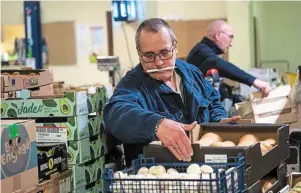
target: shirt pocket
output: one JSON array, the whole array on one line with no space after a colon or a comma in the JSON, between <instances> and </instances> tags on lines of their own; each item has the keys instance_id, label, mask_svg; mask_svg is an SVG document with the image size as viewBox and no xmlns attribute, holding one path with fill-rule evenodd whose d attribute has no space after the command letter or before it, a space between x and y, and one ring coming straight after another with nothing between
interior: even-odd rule
<instances>
[{"instance_id":1,"label":"shirt pocket","mask_svg":"<svg viewBox=\"0 0 301 193\"><path fill-rule=\"evenodd\" d=\"M173 121L181 122L183 118L183 114L181 110L168 110L170 111L156 112L156 113L168 119L175 120Z\"/></svg>"}]
</instances>

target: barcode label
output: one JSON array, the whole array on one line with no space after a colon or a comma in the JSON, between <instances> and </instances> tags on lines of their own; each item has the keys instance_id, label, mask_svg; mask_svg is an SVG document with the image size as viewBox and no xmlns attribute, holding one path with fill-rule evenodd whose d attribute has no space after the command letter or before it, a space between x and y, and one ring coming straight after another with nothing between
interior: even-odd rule
<instances>
[{"instance_id":1,"label":"barcode label","mask_svg":"<svg viewBox=\"0 0 301 193\"><path fill-rule=\"evenodd\" d=\"M60 133L60 129L56 127L51 127L53 128L47 127L37 127L37 132L44 133Z\"/></svg>"},{"instance_id":2,"label":"barcode label","mask_svg":"<svg viewBox=\"0 0 301 193\"><path fill-rule=\"evenodd\" d=\"M58 127L40 126L36 126L37 140L37 142L66 142L67 140L67 131L66 127Z\"/></svg>"},{"instance_id":3,"label":"barcode label","mask_svg":"<svg viewBox=\"0 0 301 193\"><path fill-rule=\"evenodd\" d=\"M222 155L216 154L206 154L205 157L205 163L227 163L227 155L220 154Z\"/></svg>"}]
</instances>

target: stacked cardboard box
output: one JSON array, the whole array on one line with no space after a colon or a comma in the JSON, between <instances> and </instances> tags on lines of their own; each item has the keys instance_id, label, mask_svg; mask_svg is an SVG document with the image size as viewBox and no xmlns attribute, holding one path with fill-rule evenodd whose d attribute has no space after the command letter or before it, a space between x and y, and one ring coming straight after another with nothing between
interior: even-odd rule
<instances>
[{"instance_id":1,"label":"stacked cardboard box","mask_svg":"<svg viewBox=\"0 0 301 193\"><path fill-rule=\"evenodd\" d=\"M61 173L56 173L51 175L49 180L45 181L24 191L17 191L12 193L70 193L71 191L71 177L72 173L71 170L67 170Z\"/></svg>"},{"instance_id":2,"label":"stacked cardboard box","mask_svg":"<svg viewBox=\"0 0 301 193\"><path fill-rule=\"evenodd\" d=\"M64 82L62 81L58 81L60 82L54 82L53 85L54 90L54 94L60 94L64 93Z\"/></svg>"},{"instance_id":3,"label":"stacked cardboard box","mask_svg":"<svg viewBox=\"0 0 301 193\"><path fill-rule=\"evenodd\" d=\"M68 130L68 163L73 172L72 183L72 192L93 192L97 193L102 192L102 187L98 184L102 184L103 172L105 160L105 156L107 152L105 128L103 118L103 110L106 100L106 93L104 87L89 87L87 88L82 87L78 88L72 88L65 89L65 92L87 92L87 101L89 113L94 113L94 115L85 115L77 118L78 129L72 129Z\"/></svg>"},{"instance_id":4,"label":"stacked cardboard box","mask_svg":"<svg viewBox=\"0 0 301 193\"><path fill-rule=\"evenodd\" d=\"M53 76L51 71L49 70L31 70L25 69L27 70L2 70L1 73L1 79L0 83L1 93L1 98L14 98L18 97L22 95L22 92L28 91L30 97L31 96L38 96L53 95Z\"/></svg>"},{"instance_id":5,"label":"stacked cardboard box","mask_svg":"<svg viewBox=\"0 0 301 193\"><path fill-rule=\"evenodd\" d=\"M72 182L71 190L74 192L85 189L94 189L93 182L99 189L101 182L102 172L104 165L104 155L107 153L105 129L102 114L104 106L106 102L106 90L103 86L74 88L65 89L61 83L55 85L59 94L53 95L53 90L52 86L53 80L52 73L47 70L39 70L35 71L31 70L15 71L2 73L1 78L1 93L3 97L1 104L1 119L15 119L34 118L36 121L36 133L38 145L38 153L37 153L39 173L38 173L40 184L50 179L53 174L58 175L69 167L74 174L69 182ZM88 172L87 168L93 168L90 178L84 179L81 184L76 183L76 177L82 175L80 171ZM44 92L46 88L51 88L51 92Z\"/></svg>"},{"instance_id":6,"label":"stacked cardboard box","mask_svg":"<svg viewBox=\"0 0 301 193\"><path fill-rule=\"evenodd\" d=\"M1 193L9 193L18 191L20 192L37 185L38 183L37 151L36 141L35 124L35 120L1 120L1 174Z\"/></svg>"},{"instance_id":7,"label":"stacked cardboard box","mask_svg":"<svg viewBox=\"0 0 301 193\"><path fill-rule=\"evenodd\" d=\"M1 108L2 112L1 113L2 118L26 118L31 117L37 119L37 134L39 142L67 142L68 164L70 168L77 165L84 164L92 160L96 162L100 159L107 153L105 140L106 140L105 130L102 114L105 102L105 89L102 87L95 88L95 93L89 93L85 91L71 92L67 92L62 95L54 95L50 97L32 97L26 100L18 99L7 99L2 101ZM81 187L76 185L76 187L72 187L73 191ZM59 170L52 168L53 173ZM50 171L47 176L52 174ZM51 156L48 156L50 162Z\"/></svg>"}]
</instances>

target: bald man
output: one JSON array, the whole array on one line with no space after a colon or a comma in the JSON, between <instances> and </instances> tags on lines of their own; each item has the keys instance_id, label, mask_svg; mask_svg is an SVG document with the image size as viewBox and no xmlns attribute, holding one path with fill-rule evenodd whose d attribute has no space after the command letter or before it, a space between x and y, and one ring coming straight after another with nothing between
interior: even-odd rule
<instances>
[{"instance_id":1,"label":"bald man","mask_svg":"<svg viewBox=\"0 0 301 193\"><path fill-rule=\"evenodd\" d=\"M268 83L260 80L242 70L235 65L218 56L226 53L228 49L232 46L232 41L234 37L233 33L232 28L229 24L222 20L214 20L208 27L206 31L206 36L198 43L193 47L189 54L187 58L187 62L196 65L205 75L208 70L213 68L218 70L220 76L251 86L253 85L256 88L260 89L266 97L268 95L271 89Z\"/></svg>"}]
</instances>

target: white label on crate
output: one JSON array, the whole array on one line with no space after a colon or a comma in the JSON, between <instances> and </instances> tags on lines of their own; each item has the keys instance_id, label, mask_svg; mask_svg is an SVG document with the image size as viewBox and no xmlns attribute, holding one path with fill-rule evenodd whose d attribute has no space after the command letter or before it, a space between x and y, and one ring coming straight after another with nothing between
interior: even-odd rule
<instances>
[{"instance_id":1,"label":"white label on crate","mask_svg":"<svg viewBox=\"0 0 301 193\"><path fill-rule=\"evenodd\" d=\"M88 114L88 107L87 100L87 96L85 91L80 91L82 92L77 92L76 95L76 106L75 104L76 110L76 115L83 115Z\"/></svg>"},{"instance_id":2,"label":"white label on crate","mask_svg":"<svg viewBox=\"0 0 301 193\"><path fill-rule=\"evenodd\" d=\"M95 94L96 92L96 88L98 87L94 87L92 86L88 88L88 93L91 94Z\"/></svg>"},{"instance_id":3,"label":"white label on crate","mask_svg":"<svg viewBox=\"0 0 301 193\"><path fill-rule=\"evenodd\" d=\"M36 126L37 142L66 142L67 140L67 131L66 127L59 127L41 126Z\"/></svg>"},{"instance_id":4,"label":"white label on crate","mask_svg":"<svg viewBox=\"0 0 301 193\"><path fill-rule=\"evenodd\" d=\"M60 191L59 193L67 193L71 192L71 186L70 177L68 177L64 179L59 181Z\"/></svg>"},{"instance_id":5,"label":"white label on crate","mask_svg":"<svg viewBox=\"0 0 301 193\"><path fill-rule=\"evenodd\" d=\"M221 154L205 154L205 163L227 163L227 155Z\"/></svg>"}]
</instances>

